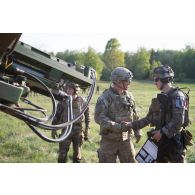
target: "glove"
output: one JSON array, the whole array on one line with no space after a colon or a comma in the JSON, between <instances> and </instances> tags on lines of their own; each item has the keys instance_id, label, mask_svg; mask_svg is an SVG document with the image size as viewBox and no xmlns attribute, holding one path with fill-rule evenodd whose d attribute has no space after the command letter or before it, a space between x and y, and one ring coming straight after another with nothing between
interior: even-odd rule
<instances>
[{"instance_id":1,"label":"glove","mask_svg":"<svg viewBox=\"0 0 195 195\"><path fill-rule=\"evenodd\" d=\"M139 129L140 130L136 130L135 135L136 143L138 143L141 139L142 135L142 131Z\"/></svg>"},{"instance_id":2,"label":"glove","mask_svg":"<svg viewBox=\"0 0 195 195\"><path fill-rule=\"evenodd\" d=\"M51 135L53 139L59 138L58 137L58 135L56 130L52 130Z\"/></svg>"}]
</instances>

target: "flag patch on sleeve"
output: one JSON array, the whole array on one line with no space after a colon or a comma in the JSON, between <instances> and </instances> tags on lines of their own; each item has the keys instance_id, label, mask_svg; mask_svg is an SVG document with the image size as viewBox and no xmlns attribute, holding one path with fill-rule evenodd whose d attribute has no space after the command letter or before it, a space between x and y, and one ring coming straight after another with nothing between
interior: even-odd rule
<instances>
[{"instance_id":1,"label":"flag patch on sleeve","mask_svg":"<svg viewBox=\"0 0 195 195\"><path fill-rule=\"evenodd\" d=\"M185 97L179 96L178 97L177 95L175 104L176 108L185 108L186 104Z\"/></svg>"}]
</instances>

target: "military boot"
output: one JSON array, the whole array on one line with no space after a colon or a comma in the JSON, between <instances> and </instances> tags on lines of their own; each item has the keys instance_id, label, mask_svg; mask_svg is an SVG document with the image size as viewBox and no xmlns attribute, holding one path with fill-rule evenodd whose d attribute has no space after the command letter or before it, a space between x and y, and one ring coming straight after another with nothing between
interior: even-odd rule
<instances>
[{"instance_id":1,"label":"military boot","mask_svg":"<svg viewBox=\"0 0 195 195\"><path fill-rule=\"evenodd\" d=\"M67 155L62 153L59 153L58 159L58 163L66 163L67 161Z\"/></svg>"}]
</instances>

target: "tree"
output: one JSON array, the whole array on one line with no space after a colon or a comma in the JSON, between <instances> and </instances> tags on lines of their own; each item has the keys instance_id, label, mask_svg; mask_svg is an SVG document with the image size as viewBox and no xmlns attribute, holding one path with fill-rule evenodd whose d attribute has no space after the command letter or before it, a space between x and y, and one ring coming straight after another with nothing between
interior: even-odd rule
<instances>
[{"instance_id":1,"label":"tree","mask_svg":"<svg viewBox=\"0 0 195 195\"><path fill-rule=\"evenodd\" d=\"M113 38L109 40L106 45L105 50L103 54L103 59L105 66L103 72L103 77L106 73L106 75L110 74L113 69L119 66L124 66L125 61L124 60L124 52L123 52L119 49L120 45L119 41L115 38Z\"/></svg>"},{"instance_id":2,"label":"tree","mask_svg":"<svg viewBox=\"0 0 195 195\"><path fill-rule=\"evenodd\" d=\"M149 74L150 66L149 59L150 61L150 53L144 48L140 48L137 52L133 57L132 62L132 66L133 70L132 70L135 76L135 78L141 79L145 79L148 78Z\"/></svg>"},{"instance_id":3,"label":"tree","mask_svg":"<svg viewBox=\"0 0 195 195\"><path fill-rule=\"evenodd\" d=\"M125 53L125 65L129 70L133 71L134 70L133 63L134 56L135 54L134 53L126 52Z\"/></svg>"},{"instance_id":4,"label":"tree","mask_svg":"<svg viewBox=\"0 0 195 195\"><path fill-rule=\"evenodd\" d=\"M104 63L103 62L99 56L93 48L89 47L87 53L85 53L84 64L91 67L95 69L97 74L97 78L99 79L102 73L103 67L104 67Z\"/></svg>"},{"instance_id":5,"label":"tree","mask_svg":"<svg viewBox=\"0 0 195 195\"><path fill-rule=\"evenodd\" d=\"M181 73L185 73L187 78L195 78L195 49L190 46L186 46L185 50L183 51L181 56L182 56L180 61L181 65L180 63L181 69Z\"/></svg>"},{"instance_id":6,"label":"tree","mask_svg":"<svg viewBox=\"0 0 195 195\"><path fill-rule=\"evenodd\" d=\"M106 51L115 50L119 50L120 45L119 41L115 38L113 38L109 40L106 45L105 50Z\"/></svg>"}]
</instances>

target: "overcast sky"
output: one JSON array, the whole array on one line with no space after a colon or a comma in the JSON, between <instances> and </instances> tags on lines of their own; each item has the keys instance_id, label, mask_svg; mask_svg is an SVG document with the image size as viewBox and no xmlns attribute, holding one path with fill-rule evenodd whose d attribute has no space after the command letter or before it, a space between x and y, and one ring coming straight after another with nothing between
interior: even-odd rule
<instances>
[{"instance_id":1,"label":"overcast sky","mask_svg":"<svg viewBox=\"0 0 195 195\"><path fill-rule=\"evenodd\" d=\"M2 9L1 14L6 16L6 20L1 20L1 29L4 30L4 25L7 32L23 32L21 40L42 50L51 51L63 51L67 49L72 50L87 50L88 46L92 47L97 51L103 52L107 41L111 38L117 38L121 44L122 51L136 51L138 47L167 49L183 49L187 43L195 44L195 27L194 23L195 15L193 0L118 0L111 1L107 0L73 0L69 1L63 0L48 1L46 5L44 1L33 0L35 1L26 1L20 0L22 5L28 7L16 12L15 6L19 5L14 0L10 8L9 1L4 7L9 6L9 13L15 13L14 16L7 14L6 9ZM10 22L8 20L10 16Z\"/></svg>"},{"instance_id":2,"label":"overcast sky","mask_svg":"<svg viewBox=\"0 0 195 195\"><path fill-rule=\"evenodd\" d=\"M70 34L62 34L50 33L52 34L44 33L40 34L28 33L23 33L20 40L42 50L48 51L52 51L56 52L59 51L63 51L67 49L72 50L81 50L86 51L89 46L93 47L97 52L103 52L105 48L107 41L111 38L117 38L121 45L121 49L124 51L136 51L140 47L145 47L148 49L152 48L157 49L181 49L185 47L185 45L191 43L191 44L195 43L195 36L186 35L182 35L178 36L175 34L166 35L156 34L142 34L138 35L130 33L105 33L100 34L96 33L90 34L86 34L81 33L75 34L74 33Z\"/></svg>"}]
</instances>

